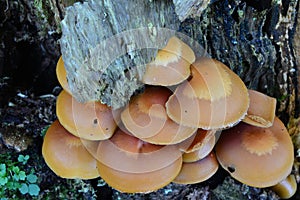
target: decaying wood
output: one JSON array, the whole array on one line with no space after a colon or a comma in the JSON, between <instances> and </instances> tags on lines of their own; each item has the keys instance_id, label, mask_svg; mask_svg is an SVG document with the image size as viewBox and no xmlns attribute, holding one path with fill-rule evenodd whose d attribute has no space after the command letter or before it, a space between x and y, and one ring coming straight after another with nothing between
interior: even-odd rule
<instances>
[{"instance_id":1,"label":"decaying wood","mask_svg":"<svg viewBox=\"0 0 300 200\"><path fill-rule=\"evenodd\" d=\"M210 0L173 0L173 2L175 6L175 11L178 16L179 20L182 21L189 17L197 17L201 16L201 14L207 7L210 2Z\"/></svg>"},{"instance_id":2,"label":"decaying wood","mask_svg":"<svg viewBox=\"0 0 300 200\"><path fill-rule=\"evenodd\" d=\"M97 99L116 107L123 105L134 91L142 85L135 79L137 74L141 74L143 68L134 68L139 63L134 60L143 53L131 57L127 54L118 61L114 61L114 67L110 67L111 71L103 74L101 66L101 60L94 61L98 66L89 63L91 52L95 53L95 46L105 39L122 32L141 27L167 27L175 31L185 34L201 44L204 49L213 57L225 63L241 77L249 88L258 90L278 99L278 114L287 120L291 117L298 114L299 105L295 103L299 101L298 78L297 74L299 70L296 66L296 57L293 53L293 29L295 25L298 0L281 3L281 1L263 1L259 4L237 1L212 1L200 16L192 15L181 22L179 21L185 17L176 15L176 5L178 15L178 5L183 5L191 9L191 5L183 4L187 1L174 1L175 6L169 1L143 1L129 1L125 5L117 1L100 1L96 4L93 0L83 4L79 4L67 10L66 18L62 24L63 28L62 43L62 53L65 60L71 87L79 100L84 101L88 99ZM153 52L144 53L143 63L153 56ZM96 13L98 18L92 18L86 19L82 9L89 9L84 11L90 16ZM132 38L125 41L123 48L130 48L129 41L133 48ZM79 63L89 64L78 71ZM85 39L76 44L75 38ZM91 25L95 19L99 20ZM82 5L89 5L88 8ZM84 20L89 20L85 24ZM80 17L76 18L77 13Z\"/></svg>"},{"instance_id":3,"label":"decaying wood","mask_svg":"<svg viewBox=\"0 0 300 200\"><path fill-rule=\"evenodd\" d=\"M294 52L295 61L296 61L295 71L294 73L296 74L295 83L296 81L295 90L296 90L295 95L298 95L296 96L295 97L295 102L296 106L295 111L295 115L299 117L300 120L300 107L299 109L300 101L300 13L299 15L300 11L299 0L298 2L298 6L297 17L294 29L295 31L293 35L294 37L292 43L293 48ZM300 130L300 127L297 128Z\"/></svg>"},{"instance_id":4,"label":"decaying wood","mask_svg":"<svg viewBox=\"0 0 300 200\"><path fill-rule=\"evenodd\" d=\"M109 1L95 1L91 0L83 3L77 3L67 9L65 18L62 22L62 28L61 49L63 58L67 72L68 81L74 97L79 101L99 100L116 108L123 106L137 89L141 88L142 84L139 80L144 72L145 66L154 57L158 48L162 48L166 43L168 39L179 28L179 22L175 14L172 2L168 1L127 1L125 5L123 0ZM158 27L170 28L165 31L158 31Z\"/></svg>"},{"instance_id":5,"label":"decaying wood","mask_svg":"<svg viewBox=\"0 0 300 200\"><path fill-rule=\"evenodd\" d=\"M160 26L185 34L200 44L211 56L223 62L240 75L249 88L256 89L278 99L278 114L287 123L291 117L295 118L299 116L299 37L299 22L296 18L299 1L295 0L281 2L267 0L256 3L252 1L227 0L221 1L211 1L198 17L195 8L200 5L200 1L182 1L178 0L170 1L165 0L159 1L129 1L125 3L117 1L101 0L97 11L99 19L99 28L105 24L106 28L96 29L98 40L105 39L124 31L142 27L153 28ZM2 28L0 56L0 71L7 73L9 65L11 69L20 69L28 71L26 67L21 67L23 62L18 63L18 55L23 55L19 53L25 45L35 46L42 55L37 55L32 62L36 63L40 59L44 60L40 71L46 71L47 67L54 66L58 56L57 47L53 40L58 37L59 28L58 24L65 16L66 7L73 4L74 0L42 0L33 2L25 1L4 1L0 4L3 11L1 24ZM97 98L116 107L124 105L134 91L143 85L136 81L134 74L142 73L133 70L138 63L146 62L153 53L149 50L148 52L136 52L124 55L112 63L113 72L101 73L101 79L96 73L93 77L99 79L100 83L92 86L90 77L86 79L85 84L78 84L73 89L79 100L93 99ZM67 49L62 44L62 53L66 61L70 84L80 80L84 75L74 69L78 68L68 64L68 55L77 49L83 48L70 45ZM75 37L76 30L84 34L83 27L80 23L84 22L84 17L78 17L77 24L73 23L73 29L67 32L67 26L71 27L71 21L66 27L61 39ZM137 62L138 54L148 54L149 58L143 58ZM127 44L128 49L135 49L134 44ZM88 95L80 95L83 91L89 91ZM180 4L183 12L178 12ZM130 62L126 67L122 62ZM97 40L91 44L97 46ZM88 30L87 34L96 32ZM78 2L77 8L83 4ZM24 16L19 19L15 16ZM82 42L83 46L89 43ZM142 71L142 67L137 68ZM31 80L36 80L34 76ZM86 90L82 88L91 88Z\"/></svg>"}]
</instances>

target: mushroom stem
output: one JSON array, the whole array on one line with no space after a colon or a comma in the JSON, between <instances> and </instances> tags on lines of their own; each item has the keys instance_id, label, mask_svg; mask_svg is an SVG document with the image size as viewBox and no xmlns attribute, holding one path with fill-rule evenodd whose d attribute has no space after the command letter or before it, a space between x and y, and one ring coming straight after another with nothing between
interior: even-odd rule
<instances>
[{"instance_id":1,"label":"mushroom stem","mask_svg":"<svg viewBox=\"0 0 300 200\"><path fill-rule=\"evenodd\" d=\"M292 197L295 193L297 190L297 185L295 177L293 174L292 174L277 184L271 187L270 189L274 191L281 199L288 199Z\"/></svg>"}]
</instances>

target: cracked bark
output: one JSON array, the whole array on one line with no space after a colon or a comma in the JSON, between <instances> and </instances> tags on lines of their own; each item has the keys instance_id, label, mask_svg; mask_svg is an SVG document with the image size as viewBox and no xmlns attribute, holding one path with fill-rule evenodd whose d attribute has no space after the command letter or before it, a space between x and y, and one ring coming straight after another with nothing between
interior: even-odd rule
<instances>
[{"instance_id":1,"label":"cracked bark","mask_svg":"<svg viewBox=\"0 0 300 200\"><path fill-rule=\"evenodd\" d=\"M201 16L195 8L201 4L196 0L191 4L183 4L187 1L162 1L156 2L146 1L133 1L126 6L108 1L101 1L103 6L102 14L107 13L106 18L117 19L109 24L109 29L104 29L99 33L106 34L114 34L131 28L145 26L159 26L166 27L187 35L199 42L211 56L223 62L239 74L249 88L256 89L278 99L277 114L287 123L290 118L297 118L299 114L299 51L299 15L297 20L299 5L299 0L284 1L266 0L259 3L255 1L212 1L207 5L203 3ZM18 86L22 85L46 91L56 83L53 75L55 64L59 55L60 47L56 41L60 36L60 29L59 24L65 13L65 8L75 2L70 0L44 0L35 2L42 2L39 8L31 1L19 1L2 1L0 5L2 10L1 17L1 27L0 72L2 76L13 76L13 82ZM108 84L100 94L110 101L110 91L114 91L114 86ZM120 97L124 104L133 92L126 93L120 91L116 98ZM178 5L185 5L187 12L178 12ZM28 78L19 75L28 73ZM136 88L141 86L135 82ZM96 88L104 88L102 84ZM75 73L68 69L69 74ZM123 99L122 95L128 96Z\"/></svg>"},{"instance_id":2,"label":"cracked bark","mask_svg":"<svg viewBox=\"0 0 300 200\"><path fill-rule=\"evenodd\" d=\"M188 13L185 20L176 16L176 7L168 1L153 2L149 1L132 1L126 4L126 12L119 6L120 2L100 1L99 14L106 13L105 18L111 20L109 24L100 24L97 32L105 37L134 28L152 25L167 27L187 35L201 44L211 56L225 63L241 77L249 88L258 90L278 99L278 109L277 114L287 123L290 117L298 117L299 113L299 68L296 63L299 57L295 55L295 39L296 17L299 2L295 0L286 2L265 0L259 3L249 1L212 1L202 13ZM87 80L79 83L73 78L84 74L88 69L82 70L79 74L75 67L79 65L69 63L68 57L72 58L72 54L78 53L79 45L69 43L67 48L62 47L62 52L66 59L68 75L75 94L79 100L95 99L94 93L82 94L82 88L90 88L89 90L101 91L95 96L100 100L117 107L126 103L133 91L125 94L121 88L113 84L108 84L104 81L91 87L87 85ZM83 31L73 27L71 21L67 24L63 24L66 33L71 26L74 33L77 29L77 39ZM123 79L124 85L133 83L134 90L140 87L138 82ZM115 76L123 73L123 69L111 72ZM70 30L66 35L71 38L66 38L64 42L76 38L70 35ZM113 80L112 76L107 75L104 79ZM74 9L72 15L80 13ZM116 104L114 99L123 100ZM174 1L177 6L181 1ZM137 24L136 18L141 19ZM115 95L113 91L120 91ZM102 41L98 37L96 41ZM146 10L145 7L152 7Z\"/></svg>"}]
</instances>

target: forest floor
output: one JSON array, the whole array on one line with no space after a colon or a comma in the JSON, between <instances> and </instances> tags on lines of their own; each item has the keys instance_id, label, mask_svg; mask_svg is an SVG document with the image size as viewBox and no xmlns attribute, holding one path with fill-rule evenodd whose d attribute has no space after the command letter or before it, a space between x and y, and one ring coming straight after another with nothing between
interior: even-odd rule
<instances>
[{"instance_id":1,"label":"forest floor","mask_svg":"<svg viewBox=\"0 0 300 200\"><path fill-rule=\"evenodd\" d=\"M41 151L43 141L43 137L48 126L56 119L55 108L56 97L60 90L58 86L53 93L48 95L36 96L28 91L17 91L9 87L7 79L2 78L0 88L8 92L0 100L0 136L1 140L0 145L0 184L2 184L0 191L0 199L95 199L179 199L189 199L193 200L200 199L224 200L237 199L242 200L247 199L273 200L278 198L273 192L268 189L262 189L254 188L241 184L230 178L226 172L221 169L210 179L202 183L191 185L180 185L172 183L158 191L147 194L123 194L109 187L101 178L90 180L82 180L78 179L74 180L60 178L53 173L44 162ZM24 190L20 189L22 184L31 184L28 178L23 179L15 177L21 172L16 172L16 168L25 172L25 176L34 175L38 178L34 182L40 189L36 191ZM20 155L27 156L28 160L24 161L19 159ZM1 166L6 165L6 173L1 173ZM300 194L299 190L296 195L299 199ZM1 182L6 177L7 182Z\"/></svg>"}]
</instances>

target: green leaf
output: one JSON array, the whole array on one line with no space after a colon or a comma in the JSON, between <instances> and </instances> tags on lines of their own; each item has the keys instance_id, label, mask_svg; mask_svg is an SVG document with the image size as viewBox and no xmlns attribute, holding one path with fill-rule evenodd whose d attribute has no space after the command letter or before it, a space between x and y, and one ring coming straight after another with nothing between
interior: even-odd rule
<instances>
[{"instance_id":1,"label":"green leaf","mask_svg":"<svg viewBox=\"0 0 300 200\"><path fill-rule=\"evenodd\" d=\"M20 170L18 166L13 166L12 169L13 172L17 174L18 174Z\"/></svg>"},{"instance_id":2,"label":"green leaf","mask_svg":"<svg viewBox=\"0 0 300 200\"><path fill-rule=\"evenodd\" d=\"M29 188L27 184L23 183L22 182L20 189L19 187L19 191L23 194L27 194L29 192Z\"/></svg>"},{"instance_id":3,"label":"green leaf","mask_svg":"<svg viewBox=\"0 0 300 200\"><path fill-rule=\"evenodd\" d=\"M40 189L38 185L34 184L29 184L28 188L29 190L29 194L32 196L38 196L38 195L40 191Z\"/></svg>"},{"instance_id":4,"label":"green leaf","mask_svg":"<svg viewBox=\"0 0 300 200\"><path fill-rule=\"evenodd\" d=\"M0 177L2 177L6 175L6 165L4 164L0 164Z\"/></svg>"},{"instance_id":5,"label":"green leaf","mask_svg":"<svg viewBox=\"0 0 300 200\"><path fill-rule=\"evenodd\" d=\"M26 176L26 175L25 171L20 171L19 176L20 181L21 180L25 180Z\"/></svg>"},{"instance_id":6,"label":"green leaf","mask_svg":"<svg viewBox=\"0 0 300 200\"><path fill-rule=\"evenodd\" d=\"M30 157L31 156L27 155L23 158L27 161L28 161Z\"/></svg>"},{"instance_id":7,"label":"green leaf","mask_svg":"<svg viewBox=\"0 0 300 200\"><path fill-rule=\"evenodd\" d=\"M0 177L0 185L3 186L8 182L8 178L6 177Z\"/></svg>"},{"instance_id":8,"label":"green leaf","mask_svg":"<svg viewBox=\"0 0 300 200\"><path fill-rule=\"evenodd\" d=\"M10 190L15 190L21 187L21 184L17 182L9 181L8 182L6 185L7 189Z\"/></svg>"},{"instance_id":9,"label":"green leaf","mask_svg":"<svg viewBox=\"0 0 300 200\"><path fill-rule=\"evenodd\" d=\"M24 155L21 154L18 156L18 160L19 162L23 162L24 160Z\"/></svg>"},{"instance_id":10,"label":"green leaf","mask_svg":"<svg viewBox=\"0 0 300 200\"><path fill-rule=\"evenodd\" d=\"M20 154L18 157L18 161L23 164L25 165L27 162L29 158L29 155L23 156L25 155Z\"/></svg>"},{"instance_id":11,"label":"green leaf","mask_svg":"<svg viewBox=\"0 0 300 200\"><path fill-rule=\"evenodd\" d=\"M37 176L33 174L29 174L27 177L27 181L30 183L36 183L37 181Z\"/></svg>"},{"instance_id":12,"label":"green leaf","mask_svg":"<svg viewBox=\"0 0 300 200\"><path fill-rule=\"evenodd\" d=\"M42 129L42 130L40 134L43 138L44 137L47 131L50 126L50 125L46 126Z\"/></svg>"},{"instance_id":13,"label":"green leaf","mask_svg":"<svg viewBox=\"0 0 300 200\"><path fill-rule=\"evenodd\" d=\"M21 183L18 182L14 182L14 190L17 189L19 189L21 187Z\"/></svg>"},{"instance_id":14,"label":"green leaf","mask_svg":"<svg viewBox=\"0 0 300 200\"><path fill-rule=\"evenodd\" d=\"M13 176L13 180L18 181L20 180L18 179L20 179L18 174L14 174Z\"/></svg>"}]
</instances>

